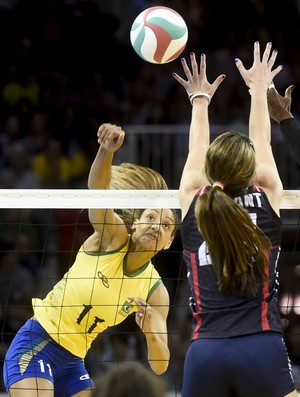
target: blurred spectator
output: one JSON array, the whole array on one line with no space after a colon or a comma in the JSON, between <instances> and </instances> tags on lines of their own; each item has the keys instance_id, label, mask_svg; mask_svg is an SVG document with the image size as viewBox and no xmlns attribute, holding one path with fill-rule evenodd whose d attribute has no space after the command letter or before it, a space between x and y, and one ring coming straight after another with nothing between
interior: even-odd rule
<instances>
[{"instance_id":1,"label":"blurred spectator","mask_svg":"<svg viewBox=\"0 0 300 397\"><path fill-rule=\"evenodd\" d=\"M89 352L86 358L86 363L91 377L94 378L104 373L111 368L129 361L143 360L143 355L140 350L141 345L138 336L138 331L136 327L135 332L131 334L124 327L118 326L116 331L107 331L102 336L102 338L98 338L94 343L93 350Z\"/></svg>"},{"instance_id":2,"label":"blurred spectator","mask_svg":"<svg viewBox=\"0 0 300 397\"><path fill-rule=\"evenodd\" d=\"M70 162L67 156L63 154L61 143L56 139L50 138L45 149L33 157L33 161L32 166L42 188L52 189L59 188L67 188L71 180L72 173L71 169Z\"/></svg>"},{"instance_id":3,"label":"blurred spectator","mask_svg":"<svg viewBox=\"0 0 300 397\"><path fill-rule=\"evenodd\" d=\"M49 121L49 116L46 112L42 112L37 111L33 115L28 125L28 128L26 132L25 144L28 155L32 158L32 156L43 150L47 145L49 138L50 140Z\"/></svg>"},{"instance_id":4,"label":"blurred spectator","mask_svg":"<svg viewBox=\"0 0 300 397\"><path fill-rule=\"evenodd\" d=\"M0 133L0 138L1 160L1 166L3 165L8 157L8 154L11 147L15 142L20 142L21 138L20 123L19 118L15 115L9 115L3 122L3 124Z\"/></svg>"},{"instance_id":5,"label":"blurred spectator","mask_svg":"<svg viewBox=\"0 0 300 397\"><path fill-rule=\"evenodd\" d=\"M109 370L95 382L96 389L94 393L94 397L127 397L131 396L140 397L166 397L167 388L163 380L156 375L149 369L145 367L140 362L124 362L126 363L118 364Z\"/></svg>"},{"instance_id":6,"label":"blurred spectator","mask_svg":"<svg viewBox=\"0 0 300 397\"><path fill-rule=\"evenodd\" d=\"M36 80L36 76L33 71L28 71L23 69L20 71L3 87L2 93L4 101L8 106L13 107L19 104L22 99L27 99L32 106L37 106L39 102L39 86Z\"/></svg>"},{"instance_id":7,"label":"blurred spectator","mask_svg":"<svg viewBox=\"0 0 300 397\"><path fill-rule=\"evenodd\" d=\"M31 297L34 291L34 281L33 276L29 269L28 269L19 262L18 254L14 247L10 247L10 245L2 243L1 245L0 258L0 302L6 305L10 302L17 302L25 304L25 303L30 304ZM9 248L3 248L3 246L7 247Z\"/></svg>"},{"instance_id":8,"label":"blurred spectator","mask_svg":"<svg viewBox=\"0 0 300 397\"><path fill-rule=\"evenodd\" d=\"M40 188L40 184L38 179L36 175L31 168L30 159L23 144L21 143L14 143L8 151L8 154L6 163L0 172L0 187L4 188L21 189L36 189ZM11 177L11 186L5 186L5 181L7 177ZM4 183L4 186L1 184Z\"/></svg>"}]
</instances>

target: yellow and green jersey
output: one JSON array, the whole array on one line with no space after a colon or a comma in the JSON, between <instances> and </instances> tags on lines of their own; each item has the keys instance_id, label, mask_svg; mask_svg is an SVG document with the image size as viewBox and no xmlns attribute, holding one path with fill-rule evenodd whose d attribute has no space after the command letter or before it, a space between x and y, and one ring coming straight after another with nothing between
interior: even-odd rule
<instances>
[{"instance_id":1,"label":"yellow and green jersey","mask_svg":"<svg viewBox=\"0 0 300 397\"><path fill-rule=\"evenodd\" d=\"M137 272L129 275L126 271L126 263L130 240L129 235L127 242L118 249L113 251L93 254L85 252L83 246L78 251L75 262L66 274L54 287L43 300L37 298L33 299L33 306L35 317L43 327L56 342L75 355L84 358L94 339L107 328L122 322L125 318L135 310L128 300L128 296L139 297L147 301L153 291L162 281L150 260Z\"/></svg>"}]
</instances>

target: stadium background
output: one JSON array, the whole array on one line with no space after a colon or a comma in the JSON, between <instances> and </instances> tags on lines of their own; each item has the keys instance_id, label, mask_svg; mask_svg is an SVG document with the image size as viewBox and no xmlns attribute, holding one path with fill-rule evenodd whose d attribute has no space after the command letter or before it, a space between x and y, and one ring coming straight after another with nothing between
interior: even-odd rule
<instances>
[{"instance_id":1,"label":"stadium background","mask_svg":"<svg viewBox=\"0 0 300 397\"><path fill-rule=\"evenodd\" d=\"M278 61L285 66L275 83L281 94L290 83L295 85L292 109L295 117L300 118L300 0L253 0L249 1L187 0L177 1L105 0L0 0L0 188L85 188L88 169L97 149L96 132L101 122L112 122L122 125L127 133L126 143L116 158L116 162L131 161L155 168L163 174L171 189L177 189L186 152L190 105L184 91L172 77L172 72L181 70L179 59L164 65L149 64L140 60L129 44L129 30L132 22L138 13L148 7L159 4L174 8L185 18L189 29L189 40L183 56L188 57L190 51L206 53L211 80L221 73L228 75L210 106L210 115L214 134L231 128L246 131L249 106L249 95L236 70L233 58L240 56L247 64L255 39L264 44L269 40L279 52ZM73 211L13 211L0 210L0 291L1 351L5 352L9 333L13 334L28 312L15 312L18 302L30 298L33 290L42 295L70 263L73 255L64 236L72 237L76 245L89 230L84 213ZM298 367L300 363L299 281L300 275L299 210L284 210L283 254L280 261L281 279L280 303L284 306L282 312L290 355L294 363L297 381L300 386ZM172 371L167 374L171 387L179 387L183 360L190 329L190 319L186 306L188 294L185 277L185 269L180 257L181 242L178 236L171 252L160 254L155 263L165 281L171 296L170 326L171 336ZM135 333L134 324L130 322L114 332L113 341L110 334L94 350L88 359L95 374L104 370L103 362L109 363L133 355L143 360L143 351L137 351L138 337ZM273 148L285 189L299 189L300 183L299 167L288 150L277 126L273 124ZM46 156L60 161L61 170L46 178L40 159ZM4 253L17 245L20 252L27 254L12 264ZM42 247L47 253L41 272ZM50 216L55 218L55 226L48 228ZM7 284L13 272L16 282ZM79 220L81 227L74 232L74 226ZM27 227L19 227L25 218ZM133 338L123 330L132 330ZM46 277L41 284L41 273ZM40 278L37 288L37 274Z\"/></svg>"}]
</instances>

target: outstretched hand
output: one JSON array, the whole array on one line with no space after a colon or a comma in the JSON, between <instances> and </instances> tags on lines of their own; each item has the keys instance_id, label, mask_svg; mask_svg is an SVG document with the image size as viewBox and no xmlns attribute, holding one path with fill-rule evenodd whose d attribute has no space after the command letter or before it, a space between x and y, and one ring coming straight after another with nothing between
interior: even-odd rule
<instances>
[{"instance_id":1,"label":"outstretched hand","mask_svg":"<svg viewBox=\"0 0 300 397\"><path fill-rule=\"evenodd\" d=\"M294 118L291 112L291 105L292 101L291 94L294 88L294 85L290 85L290 86L286 88L284 97L280 95L274 85L270 85L272 86L268 88L267 94L269 113L271 118L278 123L286 119Z\"/></svg>"},{"instance_id":2,"label":"outstretched hand","mask_svg":"<svg viewBox=\"0 0 300 397\"><path fill-rule=\"evenodd\" d=\"M261 59L260 46L259 42L254 42L254 59L252 67L250 69L246 69L243 64L241 60L238 58L235 59L236 65L240 73L246 84L250 90L250 92L257 87L266 91L272 82L275 77L282 69L282 64L273 70L272 69L274 65L275 61L277 57L277 50L273 50L271 54L272 43L267 43L263 54Z\"/></svg>"},{"instance_id":3,"label":"outstretched hand","mask_svg":"<svg viewBox=\"0 0 300 397\"><path fill-rule=\"evenodd\" d=\"M185 75L187 79L186 81L176 73L173 73L173 77L186 89L187 94L189 98L196 93L200 93L207 94L209 99L211 99L219 86L226 76L223 74L218 76L213 83L209 83L207 79L206 70L206 58L205 54L201 54L200 61L200 68L198 65L195 54L191 52L190 56L191 64L191 70L186 62L185 58L182 58L182 64Z\"/></svg>"},{"instance_id":4,"label":"outstretched hand","mask_svg":"<svg viewBox=\"0 0 300 397\"><path fill-rule=\"evenodd\" d=\"M97 133L98 137L98 142L101 146L103 148L107 151L110 152L114 152L118 150L122 145L125 137L125 133L121 128L121 127L114 124L106 123L100 126Z\"/></svg>"}]
</instances>

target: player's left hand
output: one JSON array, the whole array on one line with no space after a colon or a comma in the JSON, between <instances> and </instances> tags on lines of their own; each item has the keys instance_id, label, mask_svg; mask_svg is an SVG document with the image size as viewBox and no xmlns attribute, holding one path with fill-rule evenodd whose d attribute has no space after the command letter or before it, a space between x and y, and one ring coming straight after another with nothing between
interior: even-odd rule
<instances>
[{"instance_id":1,"label":"player's left hand","mask_svg":"<svg viewBox=\"0 0 300 397\"><path fill-rule=\"evenodd\" d=\"M127 297L130 302L130 303L135 305L136 309L135 320L137 324L141 329L144 333L146 331L151 327L149 327L153 312L153 309L151 305L150 305L140 297Z\"/></svg>"}]
</instances>

